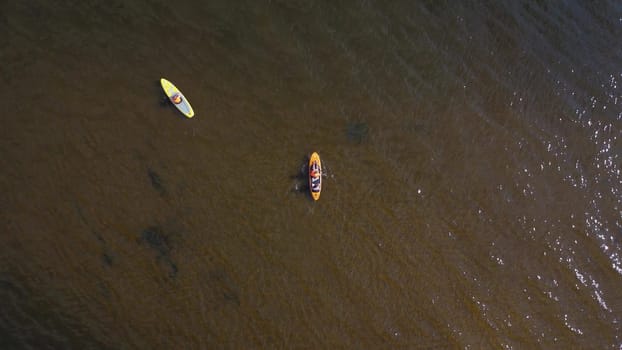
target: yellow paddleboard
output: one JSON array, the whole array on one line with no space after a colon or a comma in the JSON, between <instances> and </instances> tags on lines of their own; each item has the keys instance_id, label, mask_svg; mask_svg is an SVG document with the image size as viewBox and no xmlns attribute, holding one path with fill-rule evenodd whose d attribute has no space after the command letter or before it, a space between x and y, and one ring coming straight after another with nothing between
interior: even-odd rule
<instances>
[{"instance_id":1,"label":"yellow paddleboard","mask_svg":"<svg viewBox=\"0 0 622 350\"><path fill-rule=\"evenodd\" d=\"M167 80L162 77L160 81L163 89L170 100L186 117L191 118L194 116L194 112L191 106L185 97L177 87Z\"/></svg>"},{"instance_id":2,"label":"yellow paddleboard","mask_svg":"<svg viewBox=\"0 0 622 350\"><path fill-rule=\"evenodd\" d=\"M318 152L313 152L310 158L309 163L309 185L310 191L312 198L316 201L319 199L322 187L322 171L320 158Z\"/></svg>"}]
</instances>

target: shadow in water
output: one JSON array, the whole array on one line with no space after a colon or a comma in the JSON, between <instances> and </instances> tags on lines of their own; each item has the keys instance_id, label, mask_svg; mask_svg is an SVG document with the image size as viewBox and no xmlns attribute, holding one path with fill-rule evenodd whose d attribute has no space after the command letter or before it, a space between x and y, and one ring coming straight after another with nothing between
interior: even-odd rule
<instances>
[{"instance_id":1,"label":"shadow in water","mask_svg":"<svg viewBox=\"0 0 622 350\"><path fill-rule=\"evenodd\" d=\"M311 198L309 191L309 185L308 181L309 173L308 165L310 157L307 155L303 157L296 173L289 177L294 181L291 190L293 193L307 194L310 200Z\"/></svg>"},{"instance_id":2,"label":"shadow in water","mask_svg":"<svg viewBox=\"0 0 622 350\"><path fill-rule=\"evenodd\" d=\"M154 84L154 95L159 96L159 102L160 106L165 107L169 107L171 104L168 97L164 91L161 84L159 80L157 80Z\"/></svg>"}]
</instances>

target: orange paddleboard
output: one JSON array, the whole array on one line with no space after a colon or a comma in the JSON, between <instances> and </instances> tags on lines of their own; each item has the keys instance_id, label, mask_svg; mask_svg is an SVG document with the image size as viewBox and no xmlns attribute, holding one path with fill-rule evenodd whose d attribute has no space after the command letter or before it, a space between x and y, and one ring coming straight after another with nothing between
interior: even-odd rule
<instances>
[{"instance_id":1,"label":"orange paddleboard","mask_svg":"<svg viewBox=\"0 0 622 350\"><path fill-rule=\"evenodd\" d=\"M322 171L320 158L318 152L313 152L310 158L309 163L309 186L311 195L316 202L319 199L322 187Z\"/></svg>"}]
</instances>

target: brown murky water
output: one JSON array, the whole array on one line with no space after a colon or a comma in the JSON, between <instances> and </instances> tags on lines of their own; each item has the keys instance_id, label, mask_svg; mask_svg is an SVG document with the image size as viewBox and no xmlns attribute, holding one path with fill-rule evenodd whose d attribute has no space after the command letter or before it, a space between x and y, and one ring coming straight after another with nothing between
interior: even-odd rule
<instances>
[{"instance_id":1,"label":"brown murky water","mask_svg":"<svg viewBox=\"0 0 622 350\"><path fill-rule=\"evenodd\" d=\"M363 349L394 348L613 348L622 348L622 181L621 170L622 70L622 8L618 2L545 4L529 1L418 2L184 1L173 4L161 1L5 1L0 3L0 66L2 117L0 148L1 232L0 237L0 344L4 348L143 348L147 349L258 348ZM318 150L327 170L321 201L314 203L304 190L304 157ZM186 120L165 100L158 78L167 77L185 93L197 115Z\"/></svg>"}]
</instances>

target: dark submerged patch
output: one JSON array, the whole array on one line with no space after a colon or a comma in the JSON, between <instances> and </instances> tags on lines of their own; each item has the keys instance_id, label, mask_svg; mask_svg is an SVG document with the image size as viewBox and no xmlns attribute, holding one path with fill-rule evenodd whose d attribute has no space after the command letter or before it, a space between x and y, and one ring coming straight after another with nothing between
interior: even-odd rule
<instances>
[{"instance_id":1,"label":"dark submerged patch","mask_svg":"<svg viewBox=\"0 0 622 350\"><path fill-rule=\"evenodd\" d=\"M152 187L162 195L166 192L164 187L163 182L159 174L150 168L148 168L148 176L151 182Z\"/></svg>"},{"instance_id":2,"label":"dark submerged patch","mask_svg":"<svg viewBox=\"0 0 622 350\"><path fill-rule=\"evenodd\" d=\"M351 123L347 125L346 132L347 136L350 141L361 144L366 139L369 129L368 124L363 122L357 122L355 123Z\"/></svg>"},{"instance_id":3,"label":"dark submerged patch","mask_svg":"<svg viewBox=\"0 0 622 350\"><path fill-rule=\"evenodd\" d=\"M151 226L143 231L139 240L140 243L145 243L153 250L157 253L156 258L158 264L168 271L167 275L171 278L176 277L179 271L177 266L170 256L171 251L173 250L172 241L170 237L171 235L164 232L160 226Z\"/></svg>"},{"instance_id":4,"label":"dark submerged patch","mask_svg":"<svg viewBox=\"0 0 622 350\"><path fill-rule=\"evenodd\" d=\"M145 242L161 256L169 255L168 254L171 250L169 238L162 230L159 226L153 226L143 230L141 237L141 241Z\"/></svg>"}]
</instances>

